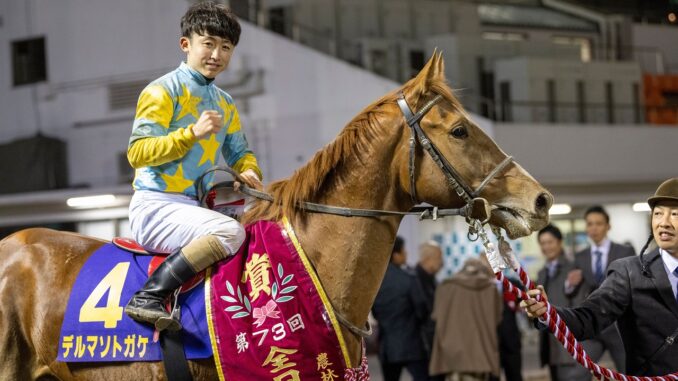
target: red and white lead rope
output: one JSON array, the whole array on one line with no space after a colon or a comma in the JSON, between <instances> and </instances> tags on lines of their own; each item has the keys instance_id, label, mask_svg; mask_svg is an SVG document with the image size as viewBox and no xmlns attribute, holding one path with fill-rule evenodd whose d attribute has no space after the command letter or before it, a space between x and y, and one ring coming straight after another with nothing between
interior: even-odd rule
<instances>
[{"instance_id":1,"label":"red and white lead rope","mask_svg":"<svg viewBox=\"0 0 678 381\"><path fill-rule=\"evenodd\" d=\"M546 301L547 311L539 320L545 324L556 338L577 362L589 370L599 380L638 381L665 381L678 380L678 372L662 376L627 376L599 365L592 361L560 316L555 308ZM517 272L521 281L529 291L537 287L516 259L509 245L498 233L501 248L497 251L494 246L486 237L482 237L488 259L498 280L502 283L505 288L522 300L530 298L526 292L515 286L504 276L502 270L506 268L510 268ZM536 299L543 302L542 297L537 295Z\"/></svg>"}]
</instances>

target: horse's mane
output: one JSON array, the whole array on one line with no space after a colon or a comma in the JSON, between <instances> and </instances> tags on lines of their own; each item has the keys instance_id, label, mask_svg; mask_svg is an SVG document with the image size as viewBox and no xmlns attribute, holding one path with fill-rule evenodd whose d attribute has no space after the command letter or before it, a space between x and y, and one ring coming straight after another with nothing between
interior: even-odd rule
<instances>
[{"instance_id":1,"label":"horse's mane","mask_svg":"<svg viewBox=\"0 0 678 381\"><path fill-rule=\"evenodd\" d=\"M377 136L383 116L387 113L384 109L384 105L396 103L396 99L401 91L406 92L417 85L419 80L415 78L407 83L400 89L388 94L367 107L344 127L335 140L331 142L317 152L307 164L296 170L290 178L272 182L266 190L274 197L275 202L258 201L243 217L244 223L260 220L280 220L283 216L292 217L303 211L296 207L298 202L305 201L314 202L332 176L339 174L336 170L346 158L350 157L354 159L362 160L365 152L370 152L366 149ZM431 80L426 85L428 92L439 94L457 110L463 109L444 79Z\"/></svg>"}]
</instances>

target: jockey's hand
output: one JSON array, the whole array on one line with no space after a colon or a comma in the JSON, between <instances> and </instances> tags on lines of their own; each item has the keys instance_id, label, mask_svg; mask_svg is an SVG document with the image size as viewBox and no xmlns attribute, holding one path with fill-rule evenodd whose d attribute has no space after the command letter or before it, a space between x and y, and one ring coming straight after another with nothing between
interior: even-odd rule
<instances>
[{"instance_id":1,"label":"jockey's hand","mask_svg":"<svg viewBox=\"0 0 678 381\"><path fill-rule=\"evenodd\" d=\"M191 129L196 138L200 139L211 134L218 133L223 126L223 120L222 115L217 112L213 110L207 110L203 111L200 117L196 123L191 127Z\"/></svg>"},{"instance_id":2,"label":"jockey's hand","mask_svg":"<svg viewBox=\"0 0 678 381\"><path fill-rule=\"evenodd\" d=\"M526 291L530 298L520 302L520 307L525 309L528 317L533 318L537 318L545 314L547 310L545 302L548 301L547 295L543 287L544 286L539 285L537 289L530 290ZM534 298L538 295L541 295L543 301L539 302Z\"/></svg>"},{"instance_id":3,"label":"jockey's hand","mask_svg":"<svg viewBox=\"0 0 678 381\"><path fill-rule=\"evenodd\" d=\"M248 169L240 174L243 180L248 187L253 188L257 190L263 190L263 185L256 172L252 169ZM237 192L240 186L240 182L235 181L234 188Z\"/></svg>"}]
</instances>

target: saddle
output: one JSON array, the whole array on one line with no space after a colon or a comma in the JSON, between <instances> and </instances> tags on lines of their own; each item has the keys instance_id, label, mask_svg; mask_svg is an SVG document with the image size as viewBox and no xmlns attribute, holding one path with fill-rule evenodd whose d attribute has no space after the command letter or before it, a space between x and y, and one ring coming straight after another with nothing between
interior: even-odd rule
<instances>
[{"instance_id":1,"label":"saddle","mask_svg":"<svg viewBox=\"0 0 678 381\"><path fill-rule=\"evenodd\" d=\"M199 199L201 206L216 211L239 221L245 211L246 200L243 195L238 193L233 190L233 181L219 182L208 191L201 194ZM155 252L150 252L132 238L124 237L115 237L111 241L116 247L137 255L149 255L153 257L149 266L147 275L151 275L155 270L166 258L171 253ZM178 302L178 296L182 293L188 292L205 279L205 272L203 271L187 282L183 284L181 288L176 291L170 299L167 307L171 319L179 321L181 315L180 306Z\"/></svg>"}]
</instances>

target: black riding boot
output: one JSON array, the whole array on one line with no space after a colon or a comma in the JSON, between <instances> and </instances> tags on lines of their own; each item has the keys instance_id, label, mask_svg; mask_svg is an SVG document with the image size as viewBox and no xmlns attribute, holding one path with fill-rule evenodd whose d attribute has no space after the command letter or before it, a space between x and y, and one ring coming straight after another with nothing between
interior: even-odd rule
<instances>
[{"instance_id":1,"label":"black riding boot","mask_svg":"<svg viewBox=\"0 0 678 381\"><path fill-rule=\"evenodd\" d=\"M181 325L179 321L173 320L165 307L167 299L172 293L184 283L192 278L196 274L179 250L166 258L150 276L143 287L133 295L124 310L126 314L136 321L154 324L159 331L166 329L172 330L172 331L181 329Z\"/></svg>"}]
</instances>

